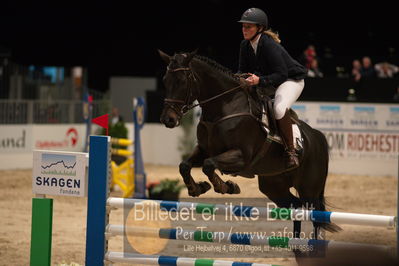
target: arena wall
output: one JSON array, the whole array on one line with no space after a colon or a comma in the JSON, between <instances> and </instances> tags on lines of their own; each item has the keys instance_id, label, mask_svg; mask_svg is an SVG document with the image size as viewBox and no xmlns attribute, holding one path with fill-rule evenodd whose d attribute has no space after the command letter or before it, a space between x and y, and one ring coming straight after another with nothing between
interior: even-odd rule
<instances>
[{"instance_id":1,"label":"arena wall","mask_svg":"<svg viewBox=\"0 0 399 266\"><path fill-rule=\"evenodd\" d=\"M299 102L292 107L298 114L300 118L321 131L326 135L330 148L330 172L340 174L377 175L396 175L398 171L399 137L399 106L391 104L330 103ZM84 139L86 128L84 124L68 124L46 125L31 124L27 125L2 125L0 132L0 169L32 168L32 149L76 151L82 151L84 146ZM179 143L183 134L181 128L167 129L162 124L149 123L144 125L141 133L143 158L145 163L168 165L177 165L181 160L181 155L178 149ZM133 124L128 123L129 137L132 137ZM95 126L93 132L97 131Z\"/></svg>"}]
</instances>

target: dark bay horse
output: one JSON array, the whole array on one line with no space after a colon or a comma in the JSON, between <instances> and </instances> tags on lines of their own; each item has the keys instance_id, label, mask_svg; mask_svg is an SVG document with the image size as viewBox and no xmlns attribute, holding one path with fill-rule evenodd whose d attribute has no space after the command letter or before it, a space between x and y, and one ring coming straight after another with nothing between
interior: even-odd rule
<instances>
[{"instance_id":1,"label":"dark bay horse","mask_svg":"<svg viewBox=\"0 0 399 266\"><path fill-rule=\"evenodd\" d=\"M304 122L299 120L298 124L303 138L303 151L300 157L300 166L295 169L285 169L283 157L284 147L279 143L266 141L266 133L262 129L259 120L261 113L260 105L245 88L244 82L230 71L214 61L210 59L197 55L195 51L190 53L177 53L172 57L159 50L161 58L168 64L166 73L163 79L166 89L166 95L161 121L167 128L173 128L179 125L180 120L185 113L194 106L193 102L197 100L202 109L202 115L197 128L197 137L198 143L190 157L179 164L180 173L187 187L189 195L196 197L208 191L211 187L208 182L195 182L191 175L191 167L202 167L203 172L212 184L216 192L234 194L241 193L238 185L231 181L224 181L214 172L217 168L222 174L252 178L257 174L259 190L280 207L290 208L299 208L303 206L312 206L315 210L325 211L324 189L328 172L329 155L327 142L325 136L319 131L312 128ZM314 223L315 230L321 227L329 231L335 231L340 228L334 224ZM300 230L300 222L294 222L294 230L297 235ZM291 186L295 188L299 197L294 196L290 191Z\"/></svg>"}]
</instances>

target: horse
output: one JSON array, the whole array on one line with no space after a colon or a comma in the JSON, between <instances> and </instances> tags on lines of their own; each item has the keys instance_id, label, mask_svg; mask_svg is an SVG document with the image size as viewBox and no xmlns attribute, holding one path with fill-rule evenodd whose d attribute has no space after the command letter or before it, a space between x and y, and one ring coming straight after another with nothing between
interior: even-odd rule
<instances>
[{"instance_id":1,"label":"horse","mask_svg":"<svg viewBox=\"0 0 399 266\"><path fill-rule=\"evenodd\" d=\"M328 171L329 157L328 144L324 134L298 119L294 119L298 125L303 139L302 143L303 149L299 155L300 165L294 169L286 169L283 158L284 154L284 145L275 141L268 141L260 119L263 110L259 101L254 98L247 88L244 80L230 70L211 59L198 55L196 51L184 53L175 53L173 57L158 49L161 59L167 63L167 69L163 79L166 90L163 109L159 120L169 129L178 126L183 115L198 104L202 109L201 117L197 127L197 143L191 155L179 164L179 170L190 196L197 197L210 189L211 185L205 181L197 183L191 175L191 168L196 167L202 167L203 172L212 184L215 192L221 193L236 194L241 193L238 185L232 181L223 181L215 171L217 169L223 174L248 178L258 177L258 189L278 206L282 208L299 208L306 206L322 211L326 211L324 192ZM331 232L340 231L339 227L334 224L321 223L313 222L316 237L319 227ZM294 221L294 236L299 237L301 225L300 221ZM292 186L296 189L298 197L289 192Z\"/></svg>"}]
</instances>

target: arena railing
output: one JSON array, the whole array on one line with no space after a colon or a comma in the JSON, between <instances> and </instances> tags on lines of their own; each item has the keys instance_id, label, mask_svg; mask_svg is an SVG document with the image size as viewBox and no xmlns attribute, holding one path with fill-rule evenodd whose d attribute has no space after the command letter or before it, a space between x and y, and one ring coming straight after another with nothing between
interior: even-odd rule
<instances>
[{"instance_id":1,"label":"arena railing","mask_svg":"<svg viewBox=\"0 0 399 266\"><path fill-rule=\"evenodd\" d=\"M84 123L83 110L84 105L83 101L71 100L56 100L52 101L34 100L0 100L0 124L48 124L71 123ZM94 117L110 112L111 108L111 104L110 100L98 100L92 102L93 114Z\"/></svg>"}]
</instances>

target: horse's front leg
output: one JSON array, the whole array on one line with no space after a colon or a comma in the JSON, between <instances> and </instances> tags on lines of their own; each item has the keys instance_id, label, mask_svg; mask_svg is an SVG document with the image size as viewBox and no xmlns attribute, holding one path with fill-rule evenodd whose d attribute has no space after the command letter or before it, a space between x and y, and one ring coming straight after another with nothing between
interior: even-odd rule
<instances>
[{"instance_id":1,"label":"horse's front leg","mask_svg":"<svg viewBox=\"0 0 399 266\"><path fill-rule=\"evenodd\" d=\"M229 180L225 182L215 173L216 169L222 170L228 172L235 173L240 171L244 169L245 163L242 154L241 150L237 149L233 149L213 157L208 158L204 160L203 167L203 171L208 177L211 183L213 184L215 192L225 194L225 193L232 194L239 194L240 190L239 186L235 183Z\"/></svg>"},{"instance_id":2,"label":"horse's front leg","mask_svg":"<svg viewBox=\"0 0 399 266\"><path fill-rule=\"evenodd\" d=\"M188 159L180 163L179 168L180 173L188 190L188 194L193 197L197 197L202 194L208 191L211 187L209 183L205 181L202 181L198 183L195 182L191 175L191 171L192 167L202 167L205 157L204 152L197 145L193 152Z\"/></svg>"}]
</instances>

